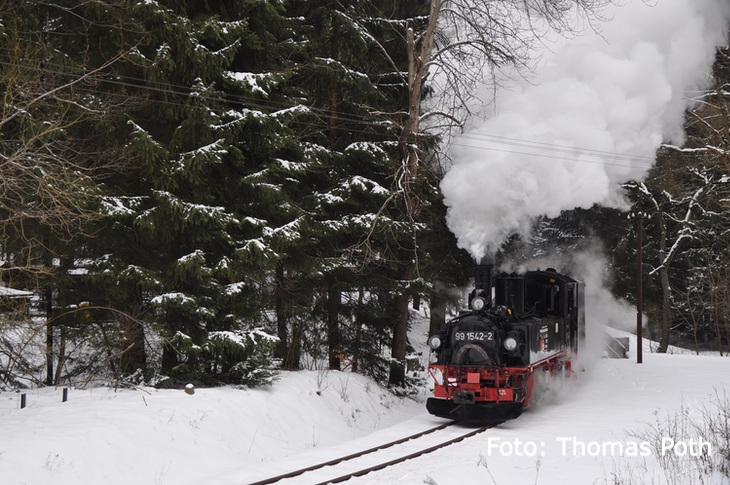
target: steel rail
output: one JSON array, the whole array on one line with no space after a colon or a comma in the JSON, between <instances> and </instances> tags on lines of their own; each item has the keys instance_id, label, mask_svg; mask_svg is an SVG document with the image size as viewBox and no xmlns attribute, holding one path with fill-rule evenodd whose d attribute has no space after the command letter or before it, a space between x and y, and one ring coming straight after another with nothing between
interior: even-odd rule
<instances>
[{"instance_id":1,"label":"steel rail","mask_svg":"<svg viewBox=\"0 0 730 485\"><path fill-rule=\"evenodd\" d=\"M461 441L477 434L482 433L495 425L488 425L477 429L471 432L461 436L428 448L390 461L364 469L344 475L334 479L329 479L316 485L326 485L332 483L340 483L348 480L352 478L361 476L371 472L381 470L387 467L404 462L410 459L416 458Z\"/></svg>"},{"instance_id":2,"label":"steel rail","mask_svg":"<svg viewBox=\"0 0 730 485\"><path fill-rule=\"evenodd\" d=\"M449 422L414 434L407 437L403 438L342 457L314 465L273 477L248 484L251 485L264 485L274 483L287 478L292 478L314 470L334 465L385 449L409 441L445 428L455 424L455 422Z\"/></svg>"}]
</instances>

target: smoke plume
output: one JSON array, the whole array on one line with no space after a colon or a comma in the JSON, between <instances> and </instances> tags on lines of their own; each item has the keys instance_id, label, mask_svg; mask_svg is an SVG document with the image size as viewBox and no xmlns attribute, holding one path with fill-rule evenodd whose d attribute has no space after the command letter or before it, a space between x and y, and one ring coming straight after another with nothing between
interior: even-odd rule
<instances>
[{"instance_id":1,"label":"smoke plume","mask_svg":"<svg viewBox=\"0 0 730 485\"><path fill-rule=\"evenodd\" d=\"M726 0L660 0L649 4L639 0L630 0L624 4L612 7L609 20L578 36L552 39L544 51L535 56L540 59L529 79L517 79L514 86L496 92L497 112L489 119L472 120L473 127L454 141L451 151L453 162L441 185L448 209L448 223L461 245L478 260L495 252L508 236L515 233L526 235L534 218L543 215L554 217L564 210L590 207L597 204L621 208L620 183L643 178L653 162L655 152L662 142L682 143L683 115L693 91L700 89L709 79L716 46L725 44L730 12L730 2Z\"/></svg>"}]
</instances>

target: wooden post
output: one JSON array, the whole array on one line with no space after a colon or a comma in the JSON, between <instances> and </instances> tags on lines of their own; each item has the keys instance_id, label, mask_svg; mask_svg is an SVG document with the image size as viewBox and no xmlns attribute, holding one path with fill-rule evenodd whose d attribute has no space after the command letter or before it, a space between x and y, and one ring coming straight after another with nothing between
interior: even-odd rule
<instances>
[{"instance_id":1,"label":"wooden post","mask_svg":"<svg viewBox=\"0 0 730 485\"><path fill-rule=\"evenodd\" d=\"M22 409L26 407L26 395L24 392L20 397L20 408Z\"/></svg>"},{"instance_id":2,"label":"wooden post","mask_svg":"<svg viewBox=\"0 0 730 485\"><path fill-rule=\"evenodd\" d=\"M67 402L68 398L68 388L63 388L62 395L62 402Z\"/></svg>"},{"instance_id":3,"label":"wooden post","mask_svg":"<svg viewBox=\"0 0 730 485\"><path fill-rule=\"evenodd\" d=\"M642 249L643 215L639 212L637 219L637 363L643 363L643 343L642 332L643 294L642 255Z\"/></svg>"}]
</instances>

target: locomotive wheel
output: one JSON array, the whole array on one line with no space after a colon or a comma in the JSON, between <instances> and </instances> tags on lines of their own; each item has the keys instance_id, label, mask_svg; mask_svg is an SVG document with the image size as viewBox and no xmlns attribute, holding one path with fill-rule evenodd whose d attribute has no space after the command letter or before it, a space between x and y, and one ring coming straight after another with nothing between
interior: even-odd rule
<instances>
[{"instance_id":1,"label":"locomotive wheel","mask_svg":"<svg viewBox=\"0 0 730 485\"><path fill-rule=\"evenodd\" d=\"M561 361L558 366L555 370L551 372L552 377L553 387L556 387L558 389L563 389L567 383L571 381L575 376L571 368L571 361Z\"/></svg>"},{"instance_id":2,"label":"locomotive wheel","mask_svg":"<svg viewBox=\"0 0 730 485\"><path fill-rule=\"evenodd\" d=\"M553 371L545 368L538 369L534 371L535 376L532 399L531 402L536 403L548 401L553 399L563 391L571 380L573 376L568 364L565 362L560 362Z\"/></svg>"},{"instance_id":3,"label":"locomotive wheel","mask_svg":"<svg viewBox=\"0 0 730 485\"><path fill-rule=\"evenodd\" d=\"M545 368L541 368L534 371L534 381L531 399L531 404L538 404L544 400L550 388L550 374Z\"/></svg>"}]
</instances>

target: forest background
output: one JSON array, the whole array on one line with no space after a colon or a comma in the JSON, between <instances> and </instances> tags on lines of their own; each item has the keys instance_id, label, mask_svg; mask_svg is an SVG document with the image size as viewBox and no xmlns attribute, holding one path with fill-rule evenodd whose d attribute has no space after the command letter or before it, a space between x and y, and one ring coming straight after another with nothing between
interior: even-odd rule
<instances>
[{"instance_id":1,"label":"forest background","mask_svg":"<svg viewBox=\"0 0 730 485\"><path fill-rule=\"evenodd\" d=\"M0 316L0 387L107 381L175 386L187 383L256 385L269 381L278 368L347 367L395 386L408 386L408 309L429 303L432 331L458 306L475 262L449 230L439 184L450 163L442 148L464 121L458 98L470 96L471 70L464 68L476 58L488 69L521 62L519 49L510 50L490 24L489 35L469 39L475 58L439 33L434 15L444 2L291 0L157 1L90 0L53 2L0 0L0 82L4 96L0 120L0 245L4 311ZM727 48L718 49L708 91L699 92L686 116L684 146L662 145L647 179L624 184L629 209L603 208L578 209L534 221L532 237L514 236L496 254L497 265L598 248L605 256L605 278L615 297L635 302L637 274L637 221L643 219L643 297L650 335L664 352L670 344L727 353L730 348L730 52ZM436 81L461 80L449 103L435 103ZM446 46L453 49L437 80L428 68ZM525 33L500 32L517 39Z\"/></svg>"}]
</instances>

